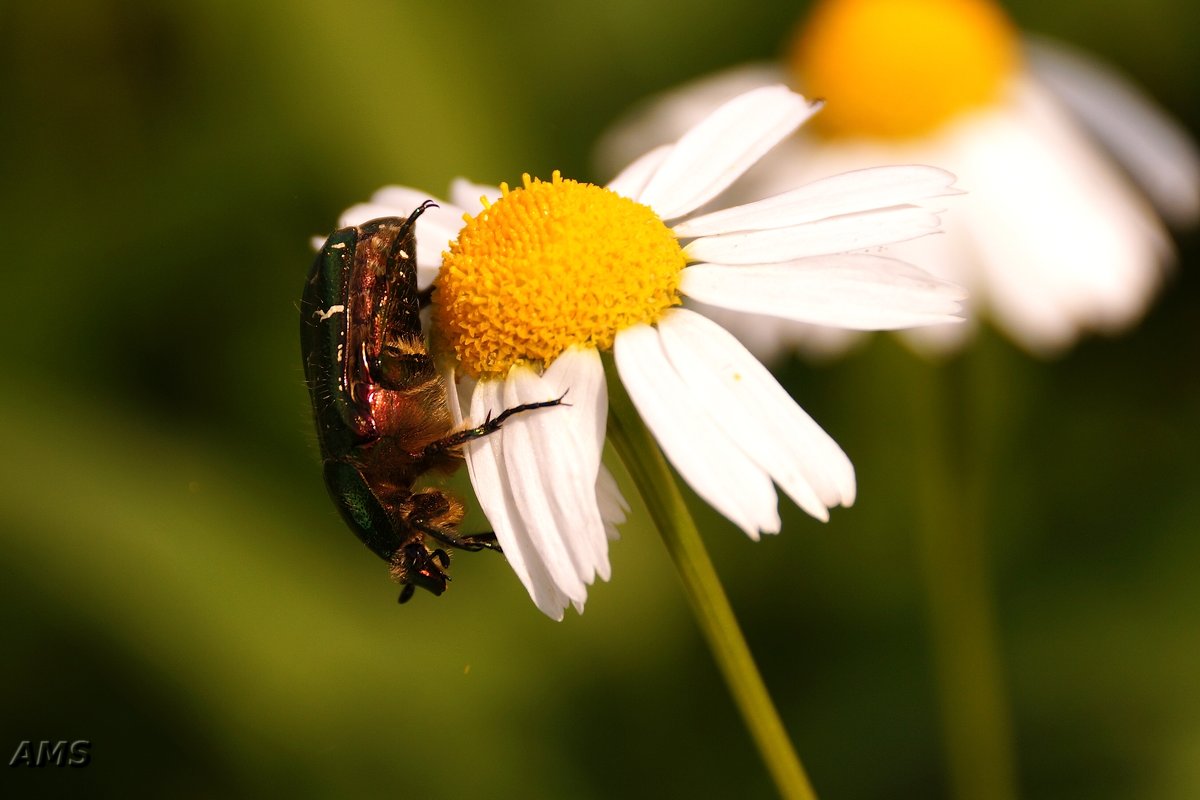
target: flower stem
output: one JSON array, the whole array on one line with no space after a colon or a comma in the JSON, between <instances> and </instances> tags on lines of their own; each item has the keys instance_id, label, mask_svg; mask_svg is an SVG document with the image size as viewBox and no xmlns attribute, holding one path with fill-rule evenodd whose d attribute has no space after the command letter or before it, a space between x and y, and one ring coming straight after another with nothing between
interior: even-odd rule
<instances>
[{"instance_id":1,"label":"flower stem","mask_svg":"<svg viewBox=\"0 0 1200 800\"><path fill-rule=\"evenodd\" d=\"M694 614L747 727L779 791L787 800L815 800L816 796L772 702L697 529L665 459L618 382L610 388L610 438L639 490L679 573Z\"/></svg>"},{"instance_id":2,"label":"flower stem","mask_svg":"<svg viewBox=\"0 0 1200 800\"><path fill-rule=\"evenodd\" d=\"M951 796L960 800L1012 800L1017 796L1012 731L999 655L1000 647L991 593L981 509L985 442L979 441L978 431L968 431L962 414L968 403L959 373L966 366L961 363L932 367L921 379L914 405L919 512L918 550L923 574L940 698L943 733L950 773ZM961 445L962 459L955 458L957 444Z\"/></svg>"}]
</instances>

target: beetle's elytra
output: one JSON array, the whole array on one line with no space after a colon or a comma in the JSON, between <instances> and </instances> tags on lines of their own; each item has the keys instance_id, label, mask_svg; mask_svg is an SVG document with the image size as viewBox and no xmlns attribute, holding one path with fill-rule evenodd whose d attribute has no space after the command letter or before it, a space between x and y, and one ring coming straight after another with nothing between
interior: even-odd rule
<instances>
[{"instance_id":1,"label":"beetle's elytra","mask_svg":"<svg viewBox=\"0 0 1200 800\"><path fill-rule=\"evenodd\" d=\"M458 500L436 489L413 490L415 481L428 472L450 473L462 463L461 445L495 431L514 413L560 404L561 399L516 406L474 428L455 431L442 382L428 353L420 322L421 297L417 285L415 226L418 218L432 203L425 202L408 217L388 217L337 230L328 238L313 264L301 298L301 348L323 461L325 484L344 521L370 550L389 563L393 579L404 585L399 602L408 600L418 585L438 596L446 589L449 556L445 548L500 550L493 534L463 535L456 530L465 513Z\"/></svg>"}]
</instances>

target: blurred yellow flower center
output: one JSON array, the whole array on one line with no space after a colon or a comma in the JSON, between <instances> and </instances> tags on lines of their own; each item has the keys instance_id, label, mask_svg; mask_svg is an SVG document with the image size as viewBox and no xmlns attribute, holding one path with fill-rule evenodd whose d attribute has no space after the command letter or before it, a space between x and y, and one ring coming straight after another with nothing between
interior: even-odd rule
<instances>
[{"instance_id":1,"label":"blurred yellow flower center","mask_svg":"<svg viewBox=\"0 0 1200 800\"><path fill-rule=\"evenodd\" d=\"M1014 73L1018 56L1015 31L1001 10L987 0L821 0L793 40L789 62L796 87L810 96L824 98L828 104L814 120L817 129L830 136L856 136L899 139L918 136L931 132L960 113L988 105L998 98L1007 79Z\"/></svg>"},{"instance_id":2,"label":"blurred yellow flower center","mask_svg":"<svg viewBox=\"0 0 1200 800\"><path fill-rule=\"evenodd\" d=\"M466 224L445 255L436 283L434 321L436 336L451 348L462 369L474 377L502 376L514 363L548 364L572 345L610 349L618 330L657 320L664 310L680 302L677 289L685 258L675 236L651 209L599 186L563 179L556 170L550 183L524 176L522 187L512 190L501 184L502 197L474 217L466 216Z\"/></svg>"}]
</instances>

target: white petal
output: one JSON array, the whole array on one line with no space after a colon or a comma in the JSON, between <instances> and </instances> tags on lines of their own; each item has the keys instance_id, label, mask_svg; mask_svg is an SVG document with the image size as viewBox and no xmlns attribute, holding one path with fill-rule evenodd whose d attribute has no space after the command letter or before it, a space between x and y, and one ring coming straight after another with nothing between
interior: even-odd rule
<instances>
[{"instance_id":1,"label":"white petal","mask_svg":"<svg viewBox=\"0 0 1200 800\"><path fill-rule=\"evenodd\" d=\"M886 245L921 237L937 231L940 225L938 215L917 207L900 206L852 215L835 217L784 228L707 236L695 240L683 249L689 261L704 261L725 264L754 264L775 263L813 256L841 253Z\"/></svg>"},{"instance_id":2,"label":"white petal","mask_svg":"<svg viewBox=\"0 0 1200 800\"><path fill-rule=\"evenodd\" d=\"M651 206L663 220L684 216L719 194L781 140L791 133L821 107L782 86L770 86L750 91L723 105L680 139L637 200Z\"/></svg>"},{"instance_id":3,"label":"white petal","mask_svg":"<svg viewBox=\"0 0 1200 800\"><path fill-rule=\"evenodd\" d=\"M861 332L821 325L814 325L783 318L743 312L699 302L692 298L687 298L685 307L691 308L726 329L761 362L768 365L776 363L794 348L800 350L810 362L828 363L844 355L854 346L866 340Z\"/></svg>"},{"instance_id":4,"label":"white petal","mask_svg":"<svg viewBox=\"0 0 1200 800\"><path fill-rule=\"evenodd\" d=\"M896 332L904 344L912 351L930 360L937 361L949 358L962 350L978 331L978 317L967 316L962 324L938 324L901 330Z\"/></svg>"},{"instance_id":5,"label":"white petal","mask_svg":"<svg viewBox=\"0 0 1200 800\"><path fill-rule=\"evenodd\" d=\"M704 398L705 409L716 424L803 509L821 521L828 521L828 507L853 502L855 490L854 472L848 458L826 433L791 399L766 368L728 332L715 323L694 312L683 309L671 309L657 322L664 351L694 396Z\"/></svg>"},{"instance_id":6,"label":"white petal","mask_svg":"<svg viewBox=\"0 0 1200 800\"><path fill-rule=\"evenodd\" d=\"M580 576L590 584L593 572L607 581L611 574L604 520L598 500L597 490L607 419L607 390L603 367L598 351L593 348L572 348L556 358L542 377L543 383L557 397L563 397L564 405L553 409L555 425L571 437L572 461L578 463L582 476L574 488L580 492L577 517L570 523L574 530L572 535L587 543L591 551L586 574ZM586 473L591 470L590 484Z\"/></svg>"},{"instance_id":7,"label":"white petal","mask_svg":"<svg viewBox=\"0 0 1200 800\"><path fill-rule=\"evenodd\" d=\"M938 278L962 286L969 296L963 300L962 314L964 319L945 324L934 324L897 331L904 343L922 355L934 359L944 358L961 349L977 331L979 324L979 305L986 297L986 292L981 288L978 261L967 227L961 203L957 203L942 215L943 229L938 235L924 237L890 246L883 252L888 256L916 265ZM969 194L963 200L970 202Z\"/></svg>"},{"instance_id":8,"label":"white petal","mask_svg":"<svg viewBox=\"0 0 1200 800\"><path fill-rule=\"evenodd\" d=\"M546 370L543 377L554 397L562 396L564 403L571 409L572 419L581 425L585 423L591 427L576 427L581 447L587 447L585 457L598 463L605 439L607 415L607 391L602 361L596 348L575 347L566 351L556 358Z\"/></svg>"},{"instance_id":9,"label":"white petal","mask_svg":"<svg viewBox=\"0 0 1200 800\"><path fill-rule=\"evenodd\" d=\"M801 260L789 263L731 267L697 263L682 270L680 292L701 302L747 312L777 316L804 322L861 330L885 330L958 320L959 301L965 296L960 288L935 278L913 266L897 260L861 254L841 254Z\"/></svg>"},{"instance_id":10,"label":"white petal","mask_svg":"<svg viewBox=\"0 0 1200 800\"><path fill-rule=\"evenodd\" d=\"M418 289L421 291L428 289L436 279L440 266L436 267L426 266L418 264ZM425 326L427 330L429 326Z\"/></svg>"},{"instance_id":11,"label":"white petal","mask_svg":"<svg viewBox=\"0 0 1200 800\"><path fill-rule=\"evenodd\" d=\"M561 620L566 606L570 600L550 575L542 555L526 528L518 512L509 484L507 470L504 463L502 432L471 441L464 447L471 481L482 509L493 529L509 563L539 609L552 619ZM489 380L477 383L472 398L472 418L483 421L489 411L502 407L502 381Z\"/></svg>"},{"instance_id":12,"label":"white petal","mask_svg":"<svg viewBox=\"0 0 1200 800\"><path fill-rule=\"evenodd\" d=\"M435 361L439 376L446 393L447 404L450 411L453 423L456 429L464 426L465 417L462 406L455 365L452 359L446 358ZM474 391L472 386L468 396Z\"/></svg>"},{"instance_id":13,"label":"white petal","mask_svg":"<svg viewBox=\"0 0 1200 800\"><path fill-rule=\"evenodd\" d=\"M642 101L632 108L602 136L597 149L597 175L611 174L641 154L661 145L674 142L724 103L753 89L785 82L785 76L777 65L768 63L739 66L704 77Z\"/></svg>"},{"instance_id":14,"label":"white petal","mask_svg":"<svg viewBox=\"0 0 1200 800\"><path fill-rule=\"evenodd\" d=\"M446 248L446 243L455 238L463 225L463 208L457 204L434 197L428 193L411 187L390 186L379 189L372 197L371 205L390 208L392 216L408 216L412 211L423 203L431 200L436 204L426 209L418 220L417 227L418 247L419 251L422 238L431 238L431 245L436 246L440 264L440 252Z\"/></svg>"},{"instance_id":15,"label":"white petal","mask_svg":"<svg viewBox=\"0 0 1200 800\"><path fill-rule=\"evenodd\" d=\"M339 227L362 224L370 220L382 217L406 217L424 201L433 200L437 205L427 209L417 221L417 261L420 274L428 280L418 280L424 286L431 282L430 269L434 272L440 267L442 252L448 249L449 242L456 238L463 225L463 210L458 206L436 198L422 191L408 187L388 186L377 191L369 203L355 205L343 213L339 221Z\"/></svg>"},{"instance_id":16,"label":"white petal","mask_svg":"<svg viewBox=\"0 0 1200 800\"><path fill-rule=\"evenodd\" d=\"M475 183L461 177L455 179L451 184L450 196L453 203L473 215L482 209L481 198L486 198L489 203L495 203L502 195L498 186Z\"/></svg>"},{"instance_id":17,"label":"white petal","mask_svg":"<svg viewBox=\"0 0 1200 800\"><path fill-rule=\"evenodd\" d=\"M1200 216L1200 153L1188 133L1145 94L1115 70L1066 45L1034 36L1026 41L1026 52L1035 75L1068 107L1131 174L1167 218L1177 225L1194 224Z\"/></svg>"},{"instance_id":18,"label":"white petal","mask_svg":"<svg viewBox=\"0 0 1200 800\"><path fill-rule=\"evenodd\" d=\"M587 498L590 493L590 510L603 541L603 527L595 501L595 476L599 464L584 464L577 451L576 438L559 407L528 412L511 418L501 431L504 445L504 463L516 508L528 534L556 585L575 603L581 605L586 598L586 583L593 579L595 569L589 554L590 544L576 533L581 518L589 512ZM510 408L525 403L554 399L552 391L530 367L518 366L511 369L505 381L504 406Z\"/></svg>"},{"instance_id":19,"label":"white petal","mask_svg":"<svg viewBox=\"0 0 1200 800\"><path fill-rule=\"evenodd\" d=\"M735 187L764 194L817 179L835 181L847 175L875 172L869 165L888 163L898 164L937 163L959 176L956 184L973 193L970 177L956 160L955 135L952 128L940 136L891 147L875 141L831 141L796 135L785 141ZM940 197L942 228L939 233L889 245L880 254L913 264L941 279L963 286L970 295L964 302L967 325L958 320L945 324L933 324L902 331L903 338L923 354L935 357L945 355L966 342L978 323L971 316L986 299L975 243L969 232L965 208L974 199L971 193ZM856 331L777 319L780 326L774 349L794 347L811 360L822 362L838 356L852 345L866 340ZM770 334L758 317L749 322L745 313L722 314L714 306L707 306L702 310L730 330L760 358L772 354L761 342ZM931 174L929 183L917 182L936 197L938 183ZM890 169L924 171L925 167L898 166Z\"/></svg>"},{"instance_id":20,"label":"white petal","mask_svg":"<svg viewBox=\"0 0 1200 800\"><path fill-rule=\"evenodd\" d=\"M361 225L371 220L387 217L406 216L413 208L402 211L398 208L392 206L375 203L359 203L348 208L340 215L337 227L341 228Z\"/></svg>"},{"instance_id":21,"label":"white petal","mask_svg":"<svg viewBox=\"0 0 1200 800\"><path fill-rule=\"evenodd\" d=\"M1162 263L1171 256L1168 238L1151 210L1038 87L1024 83L1016 88L1012 111L980 120L975 126L962 129L958 143L961 174L970 178L971 202L962 209L977 248L989 302L997 323L1032 351L1049 354L1071 343L1081 329L1115 331L1139 318L1162 277Z\"/></svg>"},{"instance_id":22,"label":"white petal","mask_svg":"<svg viewBox=\"0 0 1200 800\"><path fill-rule=\"evenodd\" d=\"M650 179L673 149L673 145L662 145L646 153L623 169L614 179L607 184L607 188L620 195L635 200L639 198Z\"/></svg>"},{"instance_id":23,"label":"white petal","mask_svg":"<svg viewBox=\"0 0 1200 800\"><path fill-rule=\"evenodd\" d=\"M682 221L672 227L681 239L725 233L781 228L847 214L854 214L903 205L915 205L921 200L963 193L953 187L955 175L936 167L908 165L871 168L851 171L812 182L791 191L758 201Z\"/></svg>"},{"instance_id":24,"label":"white petal","mask_svg":"<svg viewBox=\"0 0 1200 800\"><path fill-rule=\"evenodd\" d=\"M780 527L776 496L770 478L756 465L718 428L702 406L704 399L695 397L676 373L662 350L658 331L646 324L622 330L617 336L614 345L614 355L619 375L634 405L668 460L695 492L754 539L763 531L774 534Z\"/></svg>"},{"instance_id":25,"label":"white petal","mask_svg":"<svg viewBox=\"0 0 1200 800\"><path fill-rule=\"evenodd\" d=\"M434 360L446 391L447 402L450 409L453 423L456 429L473 427L471 407L478 381L464 373L457 372L456 362L450 357L439 357Z\"/></svg>"},{"instance_id":26,"label":"white petal","mask_svg":"<svg viewBox=\"0 0 1200 800\"><path fill-rule=\"evenodd\" d=\"M630 506L621 493L616 480L606 466L601 463L596 485L596 490L598 505L604 522L607 537L611 540L615 540L619 538L618 524L625 523Z\"/></svg>"},{"instance_id":27,"label":"white petal","mask_svg":"<svg viewBox=\"0 0 1200 800\"><path fill-rule=\"evenodd\" d=\"M565 392L564 400L578 417L580 422L572 431L577 434L576 443L582 457L599 465L595 484L595 501L598 507L607 539L612 540L619 538L616 525L625 521L629 506L621 494L615 479L600 461L605 441L607 416L607 388L602 364L598 352L591 348L576 348L563 353L552 363L543 376L547 383L553 385L560 396ZM606 581L610 576L607 549L593 539L593 546L597 548L597 574Z\"/></svg>"},{"instance_id":28,"label":"white petal","mask_svg":"<svg viewBox=\"0 0 1200 800\"><path fill-rule=\"evenodd\" d=\"M463 225L460 208L451 206L443 209L430 209L417 220L417 260L419 270L432 270L434 274L441 266L443 253L449 250L450 243L456 238ZM453 223L447 218L456 213ZM431 215L430 211L437 212Z\"/></svg>"}]
</instances>

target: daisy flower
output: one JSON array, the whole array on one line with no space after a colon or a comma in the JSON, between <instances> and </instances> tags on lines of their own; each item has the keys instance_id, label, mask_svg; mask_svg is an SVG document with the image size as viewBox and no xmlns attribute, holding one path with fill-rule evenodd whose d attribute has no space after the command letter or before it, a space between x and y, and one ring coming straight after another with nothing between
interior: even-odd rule
<instances>
[{"instance_id":1,"label":"daisy flower","mask_svg":"<svg viewBox=\"0 0 1200 800\"><path fill-rule=\"evenodd\" d=\"M819 108L781 85L753 90L722 105L672 145L656 148L631 164L605 188L554 176L490 190L461 181L452 189L453 202L425 212L418 222L418 268L434 286L431 339L449 364L447 386L456 421L481 420L516 405L566 396L567 405L514 417L500 430L465 447L470 477L482 508L512 566L539 609L558 620L569 603L582 610L589 583L610 576L608 544L627 507L601 461L609 402L602 351L611 351L617 374L634 406L676 471L701 497L753 538L780 530L775 484L813 517L827 520L829 508L854 502L855 474L847 456L734 337L702 314L680 307L682 296L726 308L860 330L891 329L957 319L962 290L897 259L846 252L925 235L937 228L938 218L915 203L952 192L953 176L933 167L890 167L834 177L750 204L694 215ZM405 213L429 196L414 189L393 187L345 213L342 225Z\"/></svg>"},{"instance_id":2,"label":"daisy flower","mask_svg":"<svg viewBox=\"0 0 1200 800\"><path fill-rule=\"evenodd\" d=\"M966 195L947 210L944 236L924 238L889 250L969 289L971 311L984 313L1013 340L1036 356L1060 353L1086 332L1116 333L1138 321L1161 283L1174 252L1159 215L1172 224L1192 224L1200 214L1200 157L1187 135L1124 79L1081 54L1044 40L1021 39L1001 10L987 0L821 0L796 33L783 64L746 66L701 80L646 104L610 133L600 151L604 162L671 138L727 98L759 85L783 82L829 103L814 124L773 152L738 186L747 193L766 193L845 170L885 163L931 163L955 172ZM761 353L787 341L835 351L852 339L837 332L759 318L734 320L722 318ZM939 326L919 330L918 343L945 351L963 342L973 326Z\"/></svg>"}]
</instances>

